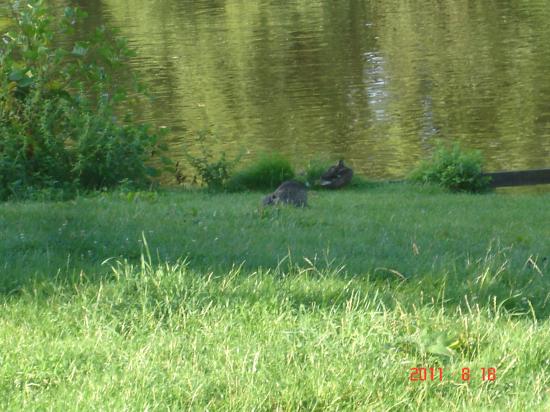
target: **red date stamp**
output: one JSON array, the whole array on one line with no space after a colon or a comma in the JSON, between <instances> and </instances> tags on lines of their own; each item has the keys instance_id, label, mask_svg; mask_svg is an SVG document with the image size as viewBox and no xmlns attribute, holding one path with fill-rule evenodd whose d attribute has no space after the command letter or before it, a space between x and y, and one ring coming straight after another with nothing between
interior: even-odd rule
<instances>
[{"instance_id":1,"label":"red date stamp","mask_svg":"<svg viewBox=\"0 0 550 412\"><path fill-rule=\"evenodd\" d=\"M421 368L415 367L410 369L409 381L444 381L444 368ZM495 381L497 377L496 368L492 367L486 368L481 368L474 370L466 367L461 369L460 373L458 374L461 380L467 382L473 379L479 379L482 381Z\"/></svg>"}]
</instances>

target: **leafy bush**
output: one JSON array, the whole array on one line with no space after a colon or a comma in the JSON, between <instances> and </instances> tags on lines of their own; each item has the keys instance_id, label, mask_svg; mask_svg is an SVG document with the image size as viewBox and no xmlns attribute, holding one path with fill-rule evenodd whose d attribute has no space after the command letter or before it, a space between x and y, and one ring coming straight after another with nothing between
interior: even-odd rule
<instances>
[{"instance_id":1,"label":"leafy bush","mask_svg":"<svg viewBox=\"0 0 550 412\"><path fill-rule=\"evenodd\" d=\"M486 191L489 186L490 178L483 175L482 171L483 159L479 151L464 151L457 143L450 148L439 145L430 160L420 162L416 169L410 174L409 179L414 182L438 184L452 191L475 192L479 192Z\"/></svg>"},{"instance_id":2,"label":"leafy bush","mask_svg":"<svg viewBox=\"0 0 550 412\"><path fill-rule=\"evenodd\" d=\"M215 158L211 146L212 141L218 138L209 129L204 129L197 132L194 137L200 149L201 154L197 156L193 156L189 152L185 155L189 163L195 170L197 174L194 178L195 182L199 180L206 185L209 189L219 190L224 188L229 178L234 167L239 160L240 156L232 160L228 160L226 153L222 151L218 158Z\"/></svg>"},{"instance_id":3,"label":"leafy bush","mask_svg":"<svg viewBox=\"0 0 550 412\"><path fill-rule=\"evenodd\" d=\"M264 154L255 162L246 168L236 173L228 182L228 188L231 190L270 190L275 188L285 181L293 178L295 174L290 163L286 158L279 154L275 153L271 154Z\"/></svg>"},{"instance_id":4,"label":"leafy bush","mask_svg":"<svg viewBox=\"0 0 550 412\"><path fill-rule=\"evenodd\" d=\"M12 29L3 35L0 44L0 200L15 196L27 196L36 190L45 193L49 190L74 191L116 186L123 180L139 186L148 185L157 171L145 164L158 145L158 135L150 132L148 126L132 124L130 116L120 108L120 103L126 103L126 86L113 80L113 75L124 68L124 63L132 54L125 41L114 37L102 27L87 34L84 40L71 40L68 47L61 47L55 40L56 33L64 33L64 40L78 38L77 29L86 15L76 8L66 7L63 15L54 24L53 12L47 8L43 0L26 0L12 3Z\"/></svg>"}]
</instances>

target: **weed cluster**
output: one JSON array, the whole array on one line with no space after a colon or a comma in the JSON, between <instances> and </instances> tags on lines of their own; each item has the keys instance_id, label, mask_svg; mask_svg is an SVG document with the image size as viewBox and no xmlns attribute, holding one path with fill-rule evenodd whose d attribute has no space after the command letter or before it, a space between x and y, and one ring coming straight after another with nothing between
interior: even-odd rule
<instances>
[{"instance_id":1,"label":"weed cluster","mask_svg":"<svg viewBox=\"0 0 550 412\"><path fill-rule=\"evenodd\" d=\"M205 183L209 188L224 189L231 191L256 190L272 190L285 180L296 179L312 189L321 189L320 178L329 168L333 164L327 160L316 159L310 160L303 172L297 175L288 159L279 153L264 154L252 164L234 174L230 174L238 160L229 161L223 151L219 159L213 161L212 152L208 149L203 149L203 156L197 159L187 155L191 165L195 168L201 181ZM449 148L439 145L431 158L423 161L409 175L408 180L425 184L434 184L454 192L468 192L477 193L489 190L490 178L482 173L483 159L479 152L464 150L456 144ZM364 188L373 185L359 176L354 175L348 187L353 188ZM208 136L201 135L201 144L205 148L204 142Z\"/></svg>"},{"instance_id":2,"label":"weed cluster","mask_svg":"<svg viewBox=\"0 0 550 412\"><path fill-rule=\"evenodd\" d=\"M275 153L273 154L263 154L256 162L233 175L228 184L228 188L233 191L244 190L269 190L278 186L286 180L291 179L296 175L288 159L279 154Z\"/></svg>"},{"instance_id":3,"label":"weed cluster","mask_svg":"<svg viewBox=\"0 0 550 412\"><path fill-rule=\"evenodd\" d=\"M320 182L321 175L327 171L333 163L327 160L314 159L309 161L304 170L297 174L288 158L278 152L261 154L258 159L249 165L232 173L240 159L240 156L230 160L224 151L216 158L211 149L212 143L216 137L209 131L200 131L195 134L201 154L197 157L188 153L185 156L196 174L193 179L194 182L200 182L210 189L219 190L226 190L231 192L248 191L260 191L273 190L283 182L292 179L302 182L310 189L322 189ZM361 188L370 184L360 176L354 176L349 185L352 188ZM179 183L184 180L180 174L179 170L176 170L176 179Z\"/></svg>"},{"instance_id":4,"label":"weed cluster","mask_svg":"<svg viewBox=\"0 0 550 412\"><path fill-rule=\"evenodd\" d=\"M317 158L309 161L304 171L298 176L297 180L301 181L309 187L317 189L321 188L320 181L320 177L332 166L332 162L322 159Z\"/></svg>"},{"instance_id":5,"label":"weed cluster","mask_svg":"<svg viewBox=\"0 0 550 412\"><path fill-rule=\"evenodd\" d=\"M200 155L192 155L189 151L184 155L197 174L193 178L194 182L200 182L207 186L209 189L220 190L225 188L227 183L236 164L239 162L240 155L233 159L229 159L224 151L216 158L212 149L212 142L218 138L210 129L203 129L198 131L194 134L193 138L200 151Z\"/></svg>"}]
</instances>

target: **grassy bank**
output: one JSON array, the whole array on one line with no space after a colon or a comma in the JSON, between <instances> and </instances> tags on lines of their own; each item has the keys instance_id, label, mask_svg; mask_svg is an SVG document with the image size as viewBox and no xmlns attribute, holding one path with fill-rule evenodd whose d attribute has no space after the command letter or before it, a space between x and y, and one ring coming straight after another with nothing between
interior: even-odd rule
<instances>
[{"instance_id":1,"label":"grassy bank","mask_svg":"<svg viewBox=\"0 0 550 412\"><path fill-rule=\"evenodd\" d=\"M0 409L103 409L293 410L386 410L447 409L546 410L550 405L550 293L550 224L549 195L456 195L404 185L389 185L358 191L310 193L310 209L258 209L261 194L153 193L107 194L60 203L25 202L0 204ZM409 376L412 367L442 368L443 380L411 382ZM483 381L481 368L497 368L496 381ZM469 382L461 380L462 367L471 369Z\"/></svg>"}]
</instances>

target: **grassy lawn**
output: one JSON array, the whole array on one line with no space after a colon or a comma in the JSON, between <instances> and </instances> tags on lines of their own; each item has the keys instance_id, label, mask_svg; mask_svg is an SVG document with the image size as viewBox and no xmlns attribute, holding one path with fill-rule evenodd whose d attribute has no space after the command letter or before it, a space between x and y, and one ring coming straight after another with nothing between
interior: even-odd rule
<instances>
[{"instance_id":1,"label":"grassy lawn","mask_svg":"<svg viewBox=\"0 0 550 412\"><path fill-rule=\"evenodd\" d=\"M310 208L259 209L261 194L209 194L204 192L110 193L64 202L25 202L0 204L0 410L533 410L550 410L550 194L451 195L434 189L395 184L360 190L310 193ZM410 381L411 368L433 368L434 380ZM496 368L496 379L489 381L488 368Z\"/></svg>"}]
</instances>

